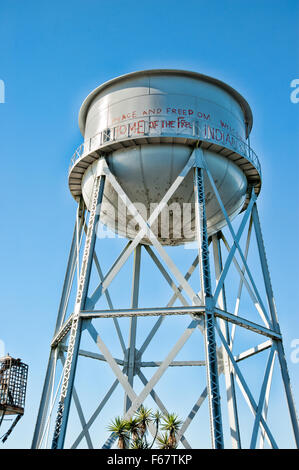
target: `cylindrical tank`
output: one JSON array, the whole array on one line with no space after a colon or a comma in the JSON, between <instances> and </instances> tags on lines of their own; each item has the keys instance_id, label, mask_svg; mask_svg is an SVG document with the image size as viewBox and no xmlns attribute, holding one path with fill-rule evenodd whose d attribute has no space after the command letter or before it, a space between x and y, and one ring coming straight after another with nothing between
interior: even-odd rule
<instances>
[{"instance_id":1,"label":"cylindrical tank","mask_svg":"<svg viewBox=\"0 0 299 470\"><path fill-rule=\"evenodd\" d=\"M109 167L132 202L137 206L144 218L148 218L185 165L196 146L200 145L227 212L231 219L246 207L252 186L259 194L261 182L260 166L257 158L246 142L252 126L252 115L249 105L239 93L221 81L193 72L174 70L148 70L125 75L109 81L94 90L84 101L79 114L79 124L85 142L76 152L71 164L69 179L70 189L74 197L83 196L85 204L89 208L96 166L99 159L105 157ZM190 171L154 225L153 231L163 245L176 245L194 240L195 234L193 175ZM138 229L111 184L107 181L104 193L101 221L117 233L133 239ZM209 235L221 229L226 223L207 177L205 178L207 225ZM151 243L146 238L143 243Z\"/></svg>"}]
</instances>

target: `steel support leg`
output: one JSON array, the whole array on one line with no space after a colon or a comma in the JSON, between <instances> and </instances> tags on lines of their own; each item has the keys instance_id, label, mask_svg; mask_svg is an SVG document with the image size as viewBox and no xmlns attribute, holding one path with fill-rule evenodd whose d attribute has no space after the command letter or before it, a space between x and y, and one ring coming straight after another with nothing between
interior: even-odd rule
<instances>
[{"instance_id":1,"label":"steel support leg","mask_svg":"<svg viewBox=\"0 0 299 470\"><path fill-rule=\"evenodd\" d=\"M218 378L217 349L215 335L215 324L213 300L212 293L210 272L207 227L205 205L205 199L203 175L203 169L197 166L194 169L194 187L195 193L197 237L198 243L199 261L201 281L202 295L205 305L205 344L207 371L207 383L209 404L211 431L212 447L218 449L224 448L219 387Z\"/></svg>"},{"instance_id":2,"label":"steel support leg","mask_svg":"<svg viewBox=\"0 0 299 470\"><path fill-rule=\"evenodd\" d=\"M274 330L280 334L280 331L276 309L271 281L262 234L256 203L253 207L252 214L256 237L265 285L267 298ZM299 448L299 431L298 420L296 412L295 404L292 393L289 374L286 360L282 341L277 341L276 344L279 362L287 400L294 436L297 448Z\"/></svg>"},{"instance_id":3,"label":"steel support leg","mask_svg":"<svg viewBox=\"0 0 299 470\"><path fill-rule=\"evenodd\" d=\"M51 391L54 372L56 365L55 349L51 348L47 368L46 375L43 387L42 395L38 414L32 442L32 449L38 449L41 442L41 438L44 433L44 429L47 415L48 411Z\"/></svg>"},{"instance_id":4,"label":"steel support leg","mask_svg":"<svg viewBox=\"0 0 299 470\"><path fill-rule=\"evenodd\" d=\"M224 347L223 348L223 355L224 371L227 395L228 412L229 416L230 428L232 444L232 448L241 448L241 443L236 399L234 375L231 370L229 360ZM218 233L212 236L213 245L215 269L216 282L218 282L223 268L220 241L221 234ZM231 347L231 341L229 327L228 321L220 320L220 327L223 334L226 339L229 346ZM226 299L224 285L218 299L219 305L222 310L227 311Z\"/></svg>"},{"instance_id":5,"label":"steel support leg","mask_svg":"<svg viewBox=\"0 0 299 470\"><path fill-rule=\"evenodd\" d=\"M137 316L130 318L130 325L129 342L127 354L128 368L127 367L128 373L127 372L129 384L133 387L134 376L135 372L136 350L137 321ZM134 256L133 279L132 292L132 297L131 304L132 308L138 308L139 287L140 273L141 249L141 245L137 245L135 249ZM124 408L125 414L130 408L132 403L128 395L125 393L125 404Z\"/></svg>"},{"instance_id":6,"label":"steel support leg","mask_svg":"<svg viewBox=\"0 0 299 470\"><path fill-rule=\"evenodd\" d=\"M63 449L72 395L76 367L81 336L82 322L80 318L80 311L84 309L87 296L88 289L92 265L93 255L96 238L96 230L100 215L100 209L104 192L105 176L97 176L94 183L92 201L84 250L78 287L71 329L63 380L62 385L52 445L53 449Z\"/></svg>"},{"instance_id":7,"label":"steel support leg","mask_svg":"<svg viewBox=\"0 0 299 470\"><path fill-rule=\"evenodd\" d=\"M75 224L71 246L69 254L66 272L58 312L54 335L56 334L63 322L68 302L75 271L77 256L77 246L81 235L84 222L84 214L83 201L80 200L77 211ZM55 349L51 347L47 368L42 394L37 419L32 444L32 448L38 448L40 444L40 439L43 434L45 422L49 405L49 400L56 363Z\"/></svg>"}]
</instances>

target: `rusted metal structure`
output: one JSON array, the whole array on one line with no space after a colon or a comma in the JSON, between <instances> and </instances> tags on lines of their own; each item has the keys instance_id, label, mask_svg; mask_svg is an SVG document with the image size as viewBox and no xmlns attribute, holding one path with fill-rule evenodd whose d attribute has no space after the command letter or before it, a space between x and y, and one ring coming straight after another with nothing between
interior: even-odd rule
<instances>
[{"instance_id":1,"label":"rusted metal structure","mask_svg":"<svg viewBox=\"0 0 299 470\"><path fill-rule=\"evenodd\" d=\"M8 355L0 359L0 414L1 412L0 427L6 415L16 415L16 417L10 428L4 436L3 441L4 442L24 413L26 392L28 371L28 365L22 362L21 359L15 359Z\"/></svg>"}]
</instances>

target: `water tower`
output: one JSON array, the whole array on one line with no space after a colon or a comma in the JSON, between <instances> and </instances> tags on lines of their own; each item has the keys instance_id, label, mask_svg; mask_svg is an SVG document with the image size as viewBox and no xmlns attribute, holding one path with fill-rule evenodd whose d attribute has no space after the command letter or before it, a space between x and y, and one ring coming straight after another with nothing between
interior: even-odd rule
<instances>
[{"instance_id":1,"label":"water tower","mask_svg":"<svg viewBox=\"0 0 299 470\"><path fill-rule=\"evenodd\" d=\"M85 140L73 155L69 171L69 188L78 206L71 248L33 441L32 448L43 448L52 442L52 448L63 448L71 426L70 409L77 413L82 430L68 447L77 448L85 440L89 448L113 446L114 435L100 440L106 424L96 421L118 387L123 388L124 400L119 409L111 407L111 419L118 415L129 417L150 397L164 413L168 408L157 392L157 387L170 369L177 371L178 381L187 367L195 374L205 370L205 383L195 402L190 404L178 437L181 447L190 448L188 433L203 404L208 403L208 417L212 448L258 446L278 447L278 438L272 433L268 419L271 382L274 370L278 369L289 419L289 426L297 447L299 443L298 425L273 295L256 202L261 188L261 170L259 160L248 142L253 120L250 106L237 91L219 80L197 73L178 70L148 70L128 74L109 81L98 87L85 100L79 112L79 126ZM76 381L82 357L95 360L104 367L101 377L109 370L115 380L108 390L97 390L100 401L92 413L86 416L77 387L84 387L84 383ZM110 286L129 259L133 259L131 303L115 309L109 291ZM155 299L155 286L141 275L141 255L149 256L173 294L165 307ZM127 240L123 250L104 274L101 267L101 254L105 248L105 239L97 235L99 223L104 224L111 232ZM159 334L162 323L175 318L183 325L178 338L162 335L150 360L143 355ZM252 389L243 368L244 363L261 354L264 361L260 386ZM185 274L171 257L172 250L183 250L191 244L196 246L195 258ZM203 345L203 357L175 360L196 330L199 343ZM114 337L118 339L122 352L121 359L107 345L101 333L101 322L110 319ZM243 426L240 420L240 395L251 413L252 427L249 442L242 438ZM152 305L145 307L139 294L143 281L152 292ZM97 347L98 353L81 348L83 335L89 336ZM169 351L160 359L158 346L167 340L172 344ZM250 266L251 233L255 233L254 265ZM97 426L98 440L94 443L91 436L92 426ZM109 307L99 309L98 302L105 298ZM246 309L242 310L242 296L247 294ZM128 331L122 329L124 317L129 323ZM154 322L145 335L149 316ZM239 347L247 333L249 339L244 344L245 350ZM62 365L60 380L56 372L60 361ZM235 351L236 338L239 331L241 339ZM229 281L232 270L238 280ZM191 391L196 381L185 384ZM72 288L76 293L71 301ZM154 372L146 376L144 370ZM193 447L199 446L194 438ZM99 279L95 285L95 272ZM260 275L256 274L259 263Z\"/></svg>"}]
</instances>

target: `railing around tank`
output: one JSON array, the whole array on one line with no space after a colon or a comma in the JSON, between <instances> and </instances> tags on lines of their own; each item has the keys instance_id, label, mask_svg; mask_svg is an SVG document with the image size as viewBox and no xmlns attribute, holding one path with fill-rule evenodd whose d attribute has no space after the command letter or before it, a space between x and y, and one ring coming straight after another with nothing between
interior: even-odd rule
<instances>
[{"instance_id":1,"label":"railing around tank","mask_svg":"<svg viewBox=\"0 0 299 470\"><path fill-rule=\"evenodd\" d=\"M176 121L164 121L160 119L167 116L160 116L159 115L159 121L154 121L144 117L133 123L124 121L102 131L98 133L94 136L84 141L75 151L71 159L69 173L78 160L83 156L104 146L114 142L125 140L129 138L156 137L187 137L201 140L221 145L239 154L251 162L261 176L261 168L259 160L256 154L247 143L245 140L231 132L211 121L194 121L191 123L186 120L178 121L181 127L171 127L163 126L163 122L171 123L175 126ZM154 123L160 123L160 125L153 126Z\"/></svg>"}]
</instances>

